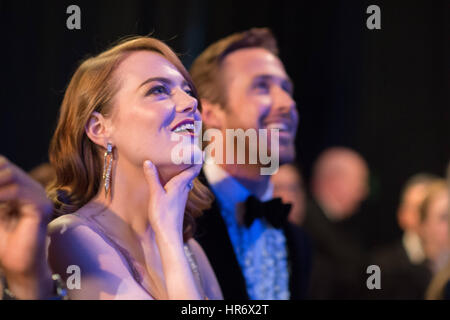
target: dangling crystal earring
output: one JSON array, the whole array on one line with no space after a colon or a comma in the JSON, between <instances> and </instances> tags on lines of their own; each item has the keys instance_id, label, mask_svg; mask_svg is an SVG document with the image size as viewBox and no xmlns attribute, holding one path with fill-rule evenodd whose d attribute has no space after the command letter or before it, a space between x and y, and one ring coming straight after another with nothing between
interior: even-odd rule
<instances>
[{"instance_id":1,"label":"dangling crystal earring","mask_svg":"<svg viewBox=\"0 0 450 320\"><path fill-rule=\"evenodd\" d=\"M112 144L108 142L107 145L107 149L104 155L104 159L103 176L105 193L105 197L107 196L110 188L111 182L111 170L113 158L112 149Z\"/></svg>"}]
</instances>

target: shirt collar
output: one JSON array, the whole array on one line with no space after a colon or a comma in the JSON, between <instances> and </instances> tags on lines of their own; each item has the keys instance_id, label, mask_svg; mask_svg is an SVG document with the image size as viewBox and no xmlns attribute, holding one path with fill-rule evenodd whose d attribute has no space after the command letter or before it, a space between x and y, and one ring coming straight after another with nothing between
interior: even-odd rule
<instances>
[{"instance_id":1,"label":"shirt collar","mask_svg":"<svg viewBox=\"0 0 450 320\"><path fill-rule=\"evenodd\" d=\"M233 210L237 203L244 202L252 193L247 189L226 171L217 164L206 162L203 167L203 169L205 176L221 206ZM273 196L273 185L269 180L268 186L266 190L259 200L264 201L270 200Z\"/></svg>"}]
</instances>

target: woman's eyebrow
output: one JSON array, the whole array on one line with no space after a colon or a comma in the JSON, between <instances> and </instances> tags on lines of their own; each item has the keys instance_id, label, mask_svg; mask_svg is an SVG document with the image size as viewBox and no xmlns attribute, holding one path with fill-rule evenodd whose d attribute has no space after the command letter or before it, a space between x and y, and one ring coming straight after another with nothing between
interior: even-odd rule
<instances>
[{"instance_id":1,"label":"woman's eyebrow","mask_svg":"<svg viewBox=\"0 0 450 320\"><path fill-rule=\"evenodd\" d=\"M190 83L186 80L184 79L181 84L182 88L183 86L187 86L191 87Z\"/></svg>"},{"instance_id":2,"label":"woman's eyebrow","mask_svg":"<svg viewBox=\"0 0 450 320\"><path fill-rule=\"evenodd\" d=\"M152 77L150 78L149 78L142 83L140 85L138 89L145 85L146 84L153 81L158 81L166 84L167 85L171 86L173 84L172 80L168 79L169 78L159 77Z\"/></svg>"}]
</instances>

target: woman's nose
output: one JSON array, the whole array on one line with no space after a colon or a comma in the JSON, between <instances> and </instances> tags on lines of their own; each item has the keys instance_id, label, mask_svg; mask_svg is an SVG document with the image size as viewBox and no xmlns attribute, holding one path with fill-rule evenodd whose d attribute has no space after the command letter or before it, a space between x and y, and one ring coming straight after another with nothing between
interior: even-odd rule
<instances>
[{"instance_id":1,"label":"woman's nose","mask_svg":"<svg viewBox=\"0 0 450 320\"><path fill-rule=\"evenodd\" d=\"M184 112L190 112L194 113L197 111L198 103L197 99L193 97L182 89L178 89L175 95L176 97L176 111L181 113Z\"/></svg>"}]
</instances>

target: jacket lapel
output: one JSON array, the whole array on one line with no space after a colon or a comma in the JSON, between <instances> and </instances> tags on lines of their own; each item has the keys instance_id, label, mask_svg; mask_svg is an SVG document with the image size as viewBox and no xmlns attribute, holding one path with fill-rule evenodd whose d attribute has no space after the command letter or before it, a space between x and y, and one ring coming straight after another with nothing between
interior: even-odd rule
<instances>
[{"instance_id":1,"label":"jacket lapel","mask_svg":"<svg viewBox=\"0 0 450 320\"><path fill-rule=\"evenodd\" d=\"M309 285L309 281L311 269L312 254L310 240L302 228L288 222L286 222L283 228L287 246L288 255L289 277L289 287L291 296L290 299L295 300L304 299L308 298Z\"/></svg>"}]
</instances>

